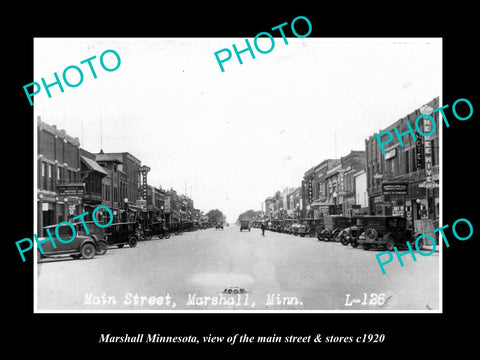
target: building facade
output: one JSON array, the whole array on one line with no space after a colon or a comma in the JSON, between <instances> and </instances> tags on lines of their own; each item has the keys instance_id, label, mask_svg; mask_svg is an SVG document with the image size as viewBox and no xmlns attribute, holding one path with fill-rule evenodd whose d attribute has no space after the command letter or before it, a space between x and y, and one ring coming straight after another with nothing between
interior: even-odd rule
<instances>
[{"instance_id":1,"label":"building facade","mask_svg":"<svg viewBox=\"0 0 480 360\"><path fill-rule=\"evenodd\" d=\"M353 212L354 215L369 214L368 202L367 179L366 171L367 170L363 169L353 174L354 181L355 185L355 201L356 207Z\"/></svg>"},{"instance_id":2,"label":"building facade","mask_svg":"<svg viewBox=\"0 0 480 360\"><path fill-rule=\"evenodd\" d=\"M327 159L310 169L304 174L304 178L302 183L303 192L304 196L302 198L303 211L309 218L319 218L324 215L333 213L334 202L329 198L327 190L328 188L327 176L329 172L340 164L340 159ZM310 186L309 181L311 184L311 192L308 191Z\"/></svg>"},{"instance_id":3,"label":"building facade","mask_svg":"<svg viewBox=\"0 0 480 360\"><path fill-rule=\"evenodd\" d=\"M85 185L85 189L83 199L84 211L89 213L84 219L87 220L92 220L92 212L97 206L102 205L103 199L103 195L102 191L103 187L103 179L109 175L106 170L95 161L95 155L89 152L84 149L80 148L80 161L81 165L80 170L80 179Z\"/></svg>"},{"instance_id":4,"label":"building facade","mask_svg":"<svg viewBox=\"0 0 480 360\"><path fill-rule=\"evenodd\" d=\"M369 199L370 214L395 215L404 215L416 232L427 233L438 227L439 211L439 140L438 129L440 125L438 112L431 114L437 125L437 130L431 136L426 137L416 134L417 141L414 141L411 135L407 134L402 137L403 147L395 135L383 155L374 133L365 142L366 147L367 175L367 188ZM407 121L415 131L415 121L422 113L422 107L393 123L381 132L388 130L394 133L393 127L397 128L400 134L408 131ZM433 110L439 107L439 98L438 97L425 104ZM418 125L423 133L430 133L426 128L428 124L419 120ZM392 191L393 186L397 187L397 191Z\"/></svg>"},{"instance_id":5,"label":"building facade","mask_svg":"<svg viewBox=\"0 0 480 360\"><path fill-rule=\"evenodd\" d=\"M69 220L83 211L82 201L84 186L80 178L80 143L78 137L73 137L67 134L65 130L59 129L54 125L50 125L44 122L38 116L37 121L37 234L43 234L42 227Z\"/></svg>"},{"instance_id":6,"label":"building facade","mask_svg":"<svg viewBox=\"0 0 480 360\"><path fill-rule=\"evenodd\" d=\"M138 201L142 200L140 175L141 161L128 152L116 153L105 153L101 151L95 154L96 162L105 169L108 175L103 178L102 183L103 191L102 189L103 198L102 205L108 206L112 211L116 221L133 221L139 217L145 217L146 207L140 207Z\"/></svg>"}]
</instances>

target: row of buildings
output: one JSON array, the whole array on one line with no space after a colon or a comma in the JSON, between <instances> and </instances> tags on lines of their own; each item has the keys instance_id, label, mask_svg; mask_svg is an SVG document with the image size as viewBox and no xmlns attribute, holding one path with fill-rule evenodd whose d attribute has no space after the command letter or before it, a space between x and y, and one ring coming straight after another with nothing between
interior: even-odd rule
<instances>
[{"instance_id":1,"label":"row of buildings","mask_svg":"<svg viewBox=\"0 0 480 360\"><path fill-rule=\"evenodd\" d=\"M374 133L365 140L365 149L352 152L338 159L326 159L306 171L300 185L295 188L286 188L265 199L264 208L265 216L270 219L300 218L319 218L328 214L361 215L397 215L406 217L410 225L418 232L427 233L438 227L439 211L439 134L436 130L431 136L422 136L416 133L416 141L408 134L401 136L403 147L395 135L383 155ZM438 112L431 112L440 106L438 97L378 132L389 131L394 132L394 127L401 134L407 131L407 121L413 128L417 117L424 113L430 114L438 125ZM427 134L430 126L426 117L418 122L418 129Z\"/></svg>"},{"instance_id":2,"label":"row of buildings","mask_svg":"<svg viewBox=\"0 0 480 360\"><path fill-rule=\"evenodd\" d=\"M148 184L147 178L150 168L142 164L140 160L128 152L106 153L102 150L98 153L91 153L81 147L78 137L72 137L63 130L44 122L38 116L37 124L37 233L41 234L44 226L70 220L74 217L85 212L89 213L88 220L92 220L91 215L93 209L100 205L109 206L114 216L114 222L143 220L154 221L164 220L167 224L198 220L203 216L202 212L194 207L193 199L172 189L167 190ZM108 215L99 211L96 217L100 221Z\"/></svg>"}]
</instances>

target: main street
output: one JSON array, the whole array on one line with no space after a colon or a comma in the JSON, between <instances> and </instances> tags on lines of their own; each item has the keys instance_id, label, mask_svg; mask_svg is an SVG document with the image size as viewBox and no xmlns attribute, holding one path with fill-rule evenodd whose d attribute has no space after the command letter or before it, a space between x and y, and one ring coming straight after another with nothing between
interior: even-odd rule
<instances>
[{"instance_id":1,"label":"main street","mask_svg":"<svg viewBox=\"0 0 480 360\"><path fill-rule=\"evenodd\" d=\"M395 260L386 266L386 275L382 274L375 257L377 250L356 249L333 242L320 242L315 238L295 236L267 231L263 238L259 229L240 232L236 225L219 230L209 229L190 232L167 239L154 238L149 241L140 241L136 247L111 247L104 256L97 255L91 260L74 260L70 257L42 260L37 266L37 304L40 311L72 310L97 311L137 310L141 311L200 310L361 310L419 310L426 311L439 309L439 252L427 257L417 255L417 262L413 261L410 255L403 256L404 268Z\"/></svg>"}]
</instances>

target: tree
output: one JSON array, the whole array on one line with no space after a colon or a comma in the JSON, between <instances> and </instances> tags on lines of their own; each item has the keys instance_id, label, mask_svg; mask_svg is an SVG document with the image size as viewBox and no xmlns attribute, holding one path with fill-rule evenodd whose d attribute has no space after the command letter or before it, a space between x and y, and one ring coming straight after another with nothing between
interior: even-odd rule
<instances>
[{"instance_id":1,"label":"tree","mask_svg":"<svg viewBox=\"0 0 480 360\"><path fill-rule=\"evenodd\" d=\"M209 222L224 222L226 218L226 217L220 210L216 209L212 209L206 213L206 215L208 218Z\"/></svg>"},{"instance_id":2,"label":"tree","mask_svg":"<svg viewBox=\"0 0 480 360\"><path fill-rule=\"evenodd\" d=\"M240 220L241 219L245 219L252 220L258 217L261 217L262 213L262 211L255 211L252 209L250 209L240 214L237 220L237 224Z\"/></svg>"}]
</instances>

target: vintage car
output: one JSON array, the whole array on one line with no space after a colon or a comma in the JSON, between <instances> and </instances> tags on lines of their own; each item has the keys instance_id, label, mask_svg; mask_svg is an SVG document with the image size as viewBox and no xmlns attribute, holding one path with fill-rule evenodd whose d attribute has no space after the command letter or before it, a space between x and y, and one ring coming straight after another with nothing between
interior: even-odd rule
<instances>
[{"instance_id":1,"label":"vintage car","mask_svg":"<svg viewBox=\"0 0 480 360\"><path fill-rule=\"evenodd\" d=\"M316 219L301 219L300 222L300 226L298 227L297 234L302 237L306 236L307 235L311 237L314 237L316 233Z\"/></svg>"},{"instance_id":2,"label":"vintage car","mask_svg":"<svg viewBox=\"0 0 480 360\"><path fill-rule=\"evenodd\" d=\"M342 230L353 225L351 217L344 216L340 215L325 215L323 219L324 223L324 228L319 232L317 232L317 236L318 240L323 241L339 241L338 236Z\"/></svg>"},{"instance_id":3,"label":"vintage car","mask_svg":"<svg viewBox=\"0 0 480 360\"><path fill-rule=\"evenodd\" d=\"M240 231L245 230L251 231L250 226L250 221L247 219L241 219L240 222Z\"/></svg>"},{"instance_id":4,"label":"vintage car","mask_svg":"<svg viewBox=\"0 0 480 360\"><path fill-rule=\"evenodd\" d=\"M298 231L300 227L303 224L299 223L294 223L293 225L292 223L291 230L291 234L295 235L296 236L298 235Z\"/></svg>"},{"instance_id":5,"label":"vintage car","mask_svg":"<svg viewBox=\"0 0 480 360\"><path fill-rule=\"evenodd\" d=\"M90 236L79 235L77 232L74 236L71 226L65 225L60 226L57 231L59 236L64 242L59 241L55 232L56 225L43 227L44 232L44 236L38 239L41 243L42 253L37 245L38 261L42 258L57 257L57 256L68 255L75 259L82 257L86 259L90 259L94 257L96 253L101 251L100 243ZM48 237L47 228L50 233L55 243L55 247Z\"/></svg>"},{"instance_id":6,"label":"vintage car","mask_svg":"<svg viewBox=\"0 0 480 360\"><path fill-rule=\"evenodd\" d=\"M268 230L276 232L279 226L280 222L279 220L273 220L269 222L267 226L267 230Z\"/></svg>"},{"instance_id":7,"label":"vintage car","mask_svg":"<svg viewBox=\"0 0 480 360\"><path fill-rule=\"evenodd\" d=\"M224 227L224 226L222 222L218 222L215 227L215 229L222 229L223 231Z\"/></svg>"},{"instance_id":8,"label":"vintage car","mask_svg":"<svg viewBox=\"0 0 480 360\"><path fill-rule=\"evenodd\" d=\"M341 242L342 245L346 246L350 244L354 248L358 247L358 239L360 235L364 230L364 227L366 223L365 216L357 217L351 217L351 223L352 225L340 231L341 232L337 235L337 239Z\"/></svg>"},{"instance_id":9,"label":"vintage car","mask_svg":"<svg viewBox=\"0 0 480 360\"><path fill-rule=\"evenodd\" d=\"M293 221L288 223L287 224L284 229L284 232L288 234L293 234L293 226L297 224L297 222Z\"/></svg>"},{"instance_id":10,"label":"vintage car","mask_svg":"<svg viewBox=\"0 0 480 360\"><path fill-rule=\"evenodd\" d=\"M140 240L150 240L153 236L157 235L160 239L166 238L166 239L170 238L170 234L168 230L165 226L165 222L151 222L147 227L147 228L140 231Z\"/></svg>"},{"instance_id":11,"label":"vintage car","mask_svg":"<svg viewBox=\"0 0 480 360\"><path fill-rule=\"evenodd\" d=\"M81 222L76 222L71 224L76 228L77 235L88 236L94 239L98 244L98 249L96 252L97 255L103 255L107 252L108 248L108 244L105 240L105 228L100 227L96 225L94 221L84 221L85 225ZM88 230L88 235L85 229L85 226Z\"/></svg>"},{"instance_id":12,"label":"vintage car","mask_svg":"<svg viewBox=\"0 0 480 360\"><path fill-rule=\"evenodd\" d=\"M131 247L136 247L138 240L136 233L136 222L124 222L122 223L113 223L106 229L105 234L105 238L109 246L110 245L115 245L121 249L126 243Z\"/></svg>"},{"instance_id":13,"label":"vintage car","mask_svg":"<svg viewBox=\"0 0 480 360\"><path fill-rule=\"evenodd\" d=\"M393 251L395 247L407 247L406 242L410 242L413 249L415 241L415 237L412 230L407 228L407 222L405 218L400 216L365 216L363 219L363 227L364 231L358 236L358 244L363 246L364 250L367 250L371 248L378 248L385 249L389 251ZM418 246L423 249L423 243Z\"/></svg>"}]
</instances>

